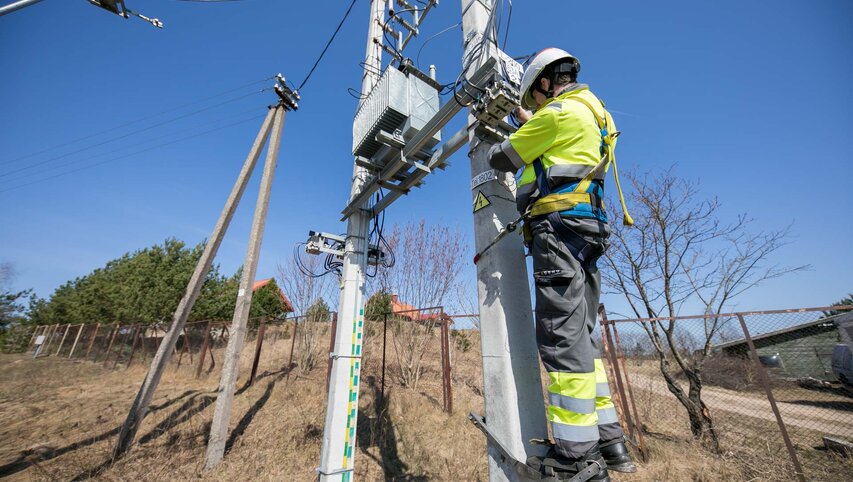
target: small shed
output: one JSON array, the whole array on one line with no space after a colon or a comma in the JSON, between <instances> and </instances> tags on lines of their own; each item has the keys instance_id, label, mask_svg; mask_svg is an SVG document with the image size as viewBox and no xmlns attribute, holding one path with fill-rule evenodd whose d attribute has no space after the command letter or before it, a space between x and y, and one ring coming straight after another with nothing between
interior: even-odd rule
<instances>
[{"instance_id":1,"label":"small shed","mask_svg":"<svg viewBox=\"0 0 853 482\"><path fill-rule=\"evenodd\" d=\"M811 377L823 380L836 381L831 368L831 357L833 348L839 341L839 330L832 318L822 318L814 321L758 335L752 337L757 353L765 365L774 367L773 372L780 376L788 378L802 378ZM749 357L749 348L745 338L720 344L714 347L714 352L721 352L728 356ZM772 365L768 365L765 360L772 361Z\"/></svg>"}]
</instances>

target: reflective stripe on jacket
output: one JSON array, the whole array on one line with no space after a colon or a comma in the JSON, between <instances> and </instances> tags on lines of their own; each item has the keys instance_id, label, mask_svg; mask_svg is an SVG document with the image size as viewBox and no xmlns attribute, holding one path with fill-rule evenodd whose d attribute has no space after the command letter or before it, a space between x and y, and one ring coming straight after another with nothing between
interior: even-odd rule
<instances>
[{"instance_id":1,"label":"reflective stripe on jacket","mask_svg":"<svg viewBox=\"0 0 853 482\"><path fill-rule=\"evenodd\" d=\"M506 140L492 148L490 162L495 169L507 171L523 168L517 191L517 207L522 214L540 195L532 162L540 158L549 185L552 189L582 179L602 158L602 134L589 107L580 102L566 100L572 96L584 98L603 118L607 113L598 98L583 84L572 84L558 96L543 103L530 119ZM603 179L607 169L603 169L598 178ZM615 125L610 125L609 130L616 131Z\"/></svg>"}]
</instances>

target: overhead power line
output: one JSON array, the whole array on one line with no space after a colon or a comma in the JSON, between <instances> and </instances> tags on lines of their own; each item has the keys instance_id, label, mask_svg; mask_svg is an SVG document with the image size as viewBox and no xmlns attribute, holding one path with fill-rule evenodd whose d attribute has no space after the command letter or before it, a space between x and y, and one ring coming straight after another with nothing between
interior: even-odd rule
<instances>
[{"instance_id":1,"label":"overhead power line","mask_svg":"<svg viewBox=\"0 0 853 482\"><path fill-rule=\"evenodd\" d=\"M18 161L48 152L95 137L115 131L119 129L151 119L166 114L180 110L186 107L210 100L261 83L274 79L274 76L265 78L248 83L196 100L153 114L132 120L119 125L78 138L38 151L1 162L0 165L12 164Z\"/></svg>"},{"instance_id":2,"label":"overhead power line","mask_svg":"<svg viewBox=\"0 0 853 482\"><path fill-rule=\"evenodd\" d=\"M265 91L270 89L262 89L262 90L239 96L183 115L154 124L150 126L117 136L111 138L107 140L91 145L32 164L13 170L0 173L0 178L20 172L32 169L39 166L44 165L69 156L122 139L177 121L221 106Z\"/></svg>"},{"instance_id":3,"label":"overhead power line","mask_svg":"<svg viewBox=\"0 0 853 482\"><path fill-rule=\"evenodd\" d=\"M172 141L160 144L135 152L87 165L30 182L5 189L0 190L0 193L7 192L38 183L44 182L52 179L84 170L112 162L141 154L159 148L185 141L194 138L241 124L247 122L264 117L265 115L259 115L219 127L200 132L196 134Z\"/></svg>"},{"instance_id":4,"label":"overhead power line","mask_svg":"<svg viewBox=\"0 0 853 482\"><path fill-rule=\"evenodd\" d=\"M303 81L299 85L296 89L298 91L302 89L310 78L316 68L322 59L341 28L348 17L353 7L357 0L352 0L349 6L340 22L332 35L327 42L325 46Z\"/></svg>"},{"instance_id":5,"label":"overhead power line","mask_svg":"<svg viewBox=\"0 0 853 482\"><path fill-rule=\"evenodd\" d=\"M179 130L171 130L165 134L143 140L139 142L128 144L121 143L121 146L107 151L94 154L84 157L70 160L60 165L48 166L41 170L39 170L23 173L18 177L0 179L0 183L14 183L65 168L78 163L91 160L109 155L113 155L120 151L126 151L141 146L150 145L154 142L187 132L191 132L201 127L208 128L220 124L224 121L232 120L235 117L241 117L253 112L257 112L258 108L254 106L252 109L230 114L226 117L211 121L207 120Z\"/></svg>"}]
</instances>

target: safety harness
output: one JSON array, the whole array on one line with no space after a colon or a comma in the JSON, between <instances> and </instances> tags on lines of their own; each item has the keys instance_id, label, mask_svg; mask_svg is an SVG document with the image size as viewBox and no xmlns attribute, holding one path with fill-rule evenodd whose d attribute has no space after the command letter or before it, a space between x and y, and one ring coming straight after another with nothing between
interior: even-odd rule
<instances>
[{"instance_id":1,"label":"safety harness","mask_svg":"<svg viewBox=\"0 0 853 482\"><path fill-rule=\"evenodd\" d=\"M520 222L524 222L522 231L525 243L530 248L532 241L532 235L529 224L530 218L547 217L554 230L558 232L572 254L585 267L601 253L593 253L594 248L585 239L562 222L561 215L591 218L607 221L603 203L603 183L595 180L612 162L615 182L623 214L623 224L630 227L635 223L628 212L618 175L615 154L615 142L620 133L609 129L611 116L607 111L603 102L599 100L604 111L604 117L600 116L588 101L578 96L571 95L563 98L577 101L587 106L594 116L601 135L600 153L602 157L599 163L595 166L577 183L568 183L553 190L549 187L541 159L537 159L532 163L537 180L540 197L517 219L510 223L499 232L495 239L475 255L473 264L477 264L483 255L509 233L515 231Z\"/></svg>"},{"instance_id":2,"label":"safety harness","mask_svg":"<svg viewBox=\"0 0 853 482\"><path fill-rule=\"evenodd\" d=\"M601 199L603 188L595 179L599 173L605 170L609 164L613 165L614 177L623 213L623 224L627 226L633 225L633 220L628 212L618 175L615 154L615 141L619 134L618 130L610 133L609 124L610 115L604 108L604 103L600 101L605 113L604 117L600 116L589 102L584 98L572 95L563 99L577 101L588 107L593 114L601 134L600 154L602 158L598 165L594 166L579 182L562 186L552 191L547 181L541 159L537 159L532 163L536 175L540 196L529 209L529 217L537 217L557 212L581 217L594 217L606 222L606 217ZM586 214L592 212L592 216Z\"/></svg>"},{"instance_id":3,"label":"safety harness","mask_svg":"<svg viewBox=\"0 0 853 482\"><path fill-rule=\"evenodd\" d=\"M553 190L550 187L540 158L532 163L536 176L540 198L536 200L525 215L525 219L545 217L573 255L583 267L587 267L602 254L599 247L589 242L562 222L561 216L566 215L575 217L596 219L603 222L608 222L603 203L603 181L595 180L599 173L604 171L612 162L615 181L623 213L623 224L627 226L633 225L633 221L628 212L619 180L615 157L615 141L619 134L618 130L610 132L608 119L610 114L604 108L604 103L600 101L605 113L604 117L600 116L586 99L576 96L569 96L564 99L574 100L587 106L594 116L601 135L601 161L595 166L578 182L565 184ZM524 233L526 241L532 240L532 234L526 222Z\"/></svg>"}]
</instances>

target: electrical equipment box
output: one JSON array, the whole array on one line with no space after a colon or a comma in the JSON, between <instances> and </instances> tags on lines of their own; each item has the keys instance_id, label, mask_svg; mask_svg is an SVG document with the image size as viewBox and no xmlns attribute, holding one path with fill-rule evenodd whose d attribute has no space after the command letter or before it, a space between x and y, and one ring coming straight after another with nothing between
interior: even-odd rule
<instances>
[{"instance_id":1,"label":"electrical equipment box","mask_svg":"<svg viewBox=\"0 0 853 482\"><path fill-rule=\"evenodd\" d=\"M371 159L385 144L376 138L382 132L401 135L403 139L407 141L420 131L429 120L438 112L440 105L439 92L437 88L412 73L406 74L393 67L388 67L382 75L376 85L364 100L356 113L353 125L353 155ZM436 133L424 147L430 149L440 142L440 133Z\"/></svg>"},{"instance_id":2,"label":"electrical equipment box","mask_svg":"<svg viewBox=\"0 0 853 482\"><path fill-rule=\"evenodd\" d=\"M343 259L345 252L346 237L324 232L309 231L309 236L305 246L305 249L308 254L319 255L324 253L332 255L339 259ZM368 265L375 265L384 264L386 257L386 253L377 245L370 245L368 249Z\"/></svg>"},{"instance_id":3,"label":"electrical equipment box","mask_svg":"<svg viewBox=\"0 0 853 482\"><path fill-rule=\"evenodd\" d=\"M478 120L489 126L495 127L519 105L519 101L516 89L504 81L497 81L488 86L481 95L477 103L475 104L474 113Z\"/></svg>"}]
</instances>

